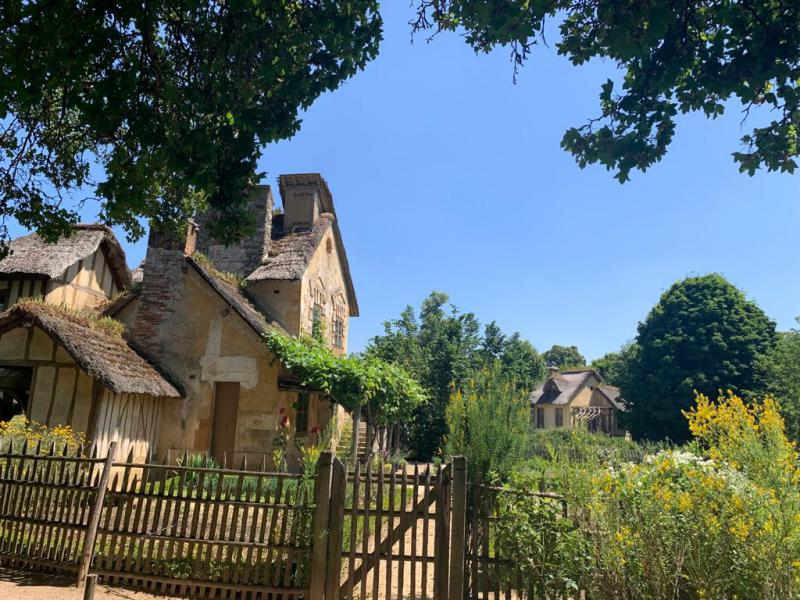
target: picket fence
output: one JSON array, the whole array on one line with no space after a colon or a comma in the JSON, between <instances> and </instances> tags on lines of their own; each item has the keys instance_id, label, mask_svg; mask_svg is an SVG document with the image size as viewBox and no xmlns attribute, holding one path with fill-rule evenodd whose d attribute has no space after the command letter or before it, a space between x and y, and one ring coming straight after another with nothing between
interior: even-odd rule
<instances>
[{"instance_id":1,"label":"picket fence","mask_svg":"<svg viewBox=\"0 0 800 600\"><path fill-rule=\"evenodd\" d=\"M71 575L80 586L88 574L96 574L104 583L167 595L200 598L292 600L422 600L498 600L520 596L524 586L494 575L505 563L492 542L496 488L468 484L465 460L460 456L443 466L356 465L350 470L330 453L322 453L315 478L261 470L206 468L159 463L113 462L114 447L105 457L36 448L0 451L0 562L17 567Z\"/></svg>"}]
</instances>

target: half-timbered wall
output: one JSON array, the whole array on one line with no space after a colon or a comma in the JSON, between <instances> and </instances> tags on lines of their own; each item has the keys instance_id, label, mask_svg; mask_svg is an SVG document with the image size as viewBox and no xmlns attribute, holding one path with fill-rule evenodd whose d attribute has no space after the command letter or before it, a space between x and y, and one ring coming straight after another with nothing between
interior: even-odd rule
<instances>
[{"instance_id":1,"label":"half-timbered wall","mask_svg":"<svg viewBox=\"0 0 800 600\"><path fill-rule=\"evenodd\" d=\"M0 279L0 310L5 310L13 305L20 299L30 297L43 296L47 282L45 277L38 277L36 278L27 278L5 279Z\"/></svg>"},{"instance_id":2,"label":"half-timbered wall","mask_svg":"<svg viewBox=\"0 0 800 600\"><path fill-rule=\"evenodd\" d=\"M45 300L50 303L60 305L62 304L71 308L94 307L115 297L121 290L107 261L104 248L102 244L95 252L74 263L59 277L48 281L46 291Z\"/></svg>"},{"instance_id":3,"label":"half-timbered wall","mask_svg":"<svg viewBox=\"0 0 800 600\"><path fill-rule=\"evenodd\" d=\"M117 441L119 457L127 457L132 448L136 460L144 459L157 440L160 408L163 399L141 394L115 394L98 384L77 365L65 350L40 328L19 326L0 334L0 366L32 368L33 372L26 414L30 419L52 427L59 425L70 425L75 431L85 433L89 442L96 442L103 453L111 441Z\"/></svg>"},{"instance_id":4,"label":"half-timbered wall","mask_svg":"<svg viewBox=\"0 0 800 600\"><path fill-rule=\"evenodd\" d=\"M136 394L114 394L108 390L104 390L98 406L93 438L99 448L107 448L112 441L117 441L117 459L128 459L132 450L134 462L145 462L151 449L155 452L158 433L162 400L148 395Z\"/></svg>"}]
</instances>

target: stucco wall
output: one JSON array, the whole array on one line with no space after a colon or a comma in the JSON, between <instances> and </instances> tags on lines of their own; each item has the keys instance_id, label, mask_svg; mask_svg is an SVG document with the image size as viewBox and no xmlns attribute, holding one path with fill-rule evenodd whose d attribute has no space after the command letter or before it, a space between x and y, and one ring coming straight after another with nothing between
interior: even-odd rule
<instances>
[{"instance_id":1,"label":"stucco wall","mask_svg":"<svg viewBox=\"0 0 800 600\"><path fill-rule=\"evenodd\" d=\"M49 303L60 305L62 304L72 308L95 307L113 298L121 291L115 281L101 246L93 253L74 263L58 278L48 281L45 294L45 300Z\"/></svg>"},{"instance_id":2,"label":"stucco wall","mask_svg":"<svg viewBox=\"0 0 800 600\"><path fill-rule=\"evenodd\" d=\"M258 463L265 454L269 458L281 408L285 409L294 424L293 406L297 393L278 390L278 378L283 372L282 366L274 361L257 335L201 278L193 269L188 269L183 277L184 291L181 309L175 312L169 324L169 338L161 361L165 368L181 380L186 388L186 398L180 401L166 402L163 408L159 441L160 453L168 449L176 456L184 451L207 453L211 447L213 432L215 382L238 382L240 386L233 461L237 466L246 452L249 464ZM309 413L309 427L321 426L319 401L313 397ZM298 451L292 449L294 463Z\"/></svg>"},{"instance_id":3,"label":"stucco wall","mask_svg":"<svg viewBox=\"0 0 800 600\"><path fill-rule=\"evenodd\" d=\"M344 333L344 347L336 350L346 354L347 347L348 321L349 309L341 265L337 251L332 228L330 228L319 245L307 268L302 281L302 288L300 308L300 328L302 333L310 334L312 330L312 312L314 287L320 288L324 293L325 302L324 309L325 336L328 342L332 343L332 329L335 303L339 303L343 307Z\"/></svg>"}]
</instances>

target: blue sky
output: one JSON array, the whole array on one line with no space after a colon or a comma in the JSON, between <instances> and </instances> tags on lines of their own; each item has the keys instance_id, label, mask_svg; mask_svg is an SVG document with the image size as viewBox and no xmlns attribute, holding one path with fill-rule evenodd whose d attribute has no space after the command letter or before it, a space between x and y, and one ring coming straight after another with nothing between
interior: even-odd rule
<instances>
[{"instance_id":1,"label":"blue sky","mask_svg":"<svg viewBox=\"0 0 800 600\"><path fill-rule=\"evenodd\" d=\"M692 274L722 272L786 330L800 313L800 178L781 174L740 175L730 156L743 132L738 107L713 123L698 115L681 118L671 150L663 162L621 186L601 166L582 169L558 146L564 131L596 115L600 83L614 74L613 65L598 63L575 69L552 48L539 47L514 84L507 51L478 56L456 35L441 35L430 44L418 37L412 46L407 22L413 12L406 1L384 4L385 37L379 58L339 89L320 98L304 116L302 129L294 138L267 148L260 164L277 193L276 176L282 173L320 171L332 189L359 299L361 316L351 322L350 348L357 351L408 303L418 305L431 290L445 291L459 308L474 312L483 323L494 320L507 332L518 330L541 351L556 343L577 346L590 360L616 348L635 335L637 324L674 281ZM138 264L144 253L144 241L126 245L131 265ZM91 221L98 208L87 205L83 217Z\"/></svg>"}]
</instances>

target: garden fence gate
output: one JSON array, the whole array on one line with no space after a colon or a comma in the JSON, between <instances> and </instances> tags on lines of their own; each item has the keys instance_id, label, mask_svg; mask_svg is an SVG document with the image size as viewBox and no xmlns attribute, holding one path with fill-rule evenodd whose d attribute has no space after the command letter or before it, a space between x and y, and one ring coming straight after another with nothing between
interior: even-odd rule
<instances>
[{"instance_id":1,"label":"garden fence gate","mask_svg":"<svg viewBox=\"0 0 800 600\"><path fill-rule=\"evenodd\" d=\"M113 462L114 446L106 457L24 448L0 453L0 563L71 575L79 585L90 572L105 582L167 595L245 600L498 600L519 598L525 584L509 576L509 563L495 543L496 497L503 490L468 483L465 458L456 456L446 465L356 465L350 471L329 452L321 454L316 478L257 470L208 468L152 462Z\"/></svg>"}]
</instances>

